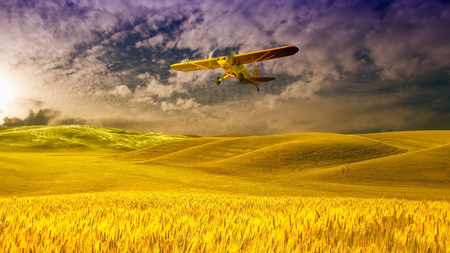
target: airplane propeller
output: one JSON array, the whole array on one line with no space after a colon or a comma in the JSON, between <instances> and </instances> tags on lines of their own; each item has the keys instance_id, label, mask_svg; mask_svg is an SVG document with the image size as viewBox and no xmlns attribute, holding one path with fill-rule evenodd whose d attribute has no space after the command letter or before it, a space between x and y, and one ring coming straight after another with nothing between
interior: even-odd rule
<instances>
[{"instance_id":1,"label":"airplane propeller","mask_svg":"<svg viewBox=\"0 0 450 253\"><path fill-rule=\"evenodd\" d=\"M230 54L232 61L233 62L237 65L240 64L236 61L235 60L234 58L235 54L230 48L229 52L230 50Z\"/></svg>"},{"instance_id":2,"label":"airplane propeller","mask_svg":"<svg viewBox=\"0 0 450 253\"><path fill-rule=\"evenodd\" d=\"M208 58L209 62L210 68L212 68L211 60L213 59L211 59L213 55L213 53L217 50L215 49L211 51Z\"/></svg>"}]
</instances>

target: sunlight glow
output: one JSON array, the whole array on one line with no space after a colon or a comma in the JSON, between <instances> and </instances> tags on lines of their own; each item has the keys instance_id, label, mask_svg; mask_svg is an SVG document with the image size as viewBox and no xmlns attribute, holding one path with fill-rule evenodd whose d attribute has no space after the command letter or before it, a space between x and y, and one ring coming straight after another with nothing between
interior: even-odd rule
<instances>
[{"instance_id":1,"label":"sunlight glow","mask_svg":"<svg viewBox=\"0 0 450 253\"><path fill-rule=\"evenodd\" d=\"M3 74L0 74L0 111L1 111L6 114L10 101L17 97L16 96L16 91L13 86L13 82Z\"/></svg>"}]
</instances>

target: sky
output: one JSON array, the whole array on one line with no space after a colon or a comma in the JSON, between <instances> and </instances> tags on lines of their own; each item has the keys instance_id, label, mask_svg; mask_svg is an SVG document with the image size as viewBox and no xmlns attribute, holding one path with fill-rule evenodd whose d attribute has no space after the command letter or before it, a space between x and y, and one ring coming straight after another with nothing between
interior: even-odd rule
<instances>
[{"instance_id":1,"label":"sky","mask_svg":"<svg viewBox=\"0 0 450 253\"><path fill-rule=\"evenodd\" d=\"M143 0L108 1L104 0L1 0L0 6L0 123L3 127L25 125L81 124L175 134L213 135L232 133L261 135L303 132L358 133L417 130L450 130L450 3L446 0L387 0L383 1L351 0L240 0L169 0L165 1ZM182 72L169 69L172 63L204 59L214 50L213 57L228 55L230 50L237 54L288 45L299 47L299 52L292 56L257 63L249 67L251 73L256 65L261 76L275 77L275 81L261 83L259 92L254 85L238 85L237 79L229 78L216 86L214 78L224 73L222 69Z\"/></svg>"}]
</instances>

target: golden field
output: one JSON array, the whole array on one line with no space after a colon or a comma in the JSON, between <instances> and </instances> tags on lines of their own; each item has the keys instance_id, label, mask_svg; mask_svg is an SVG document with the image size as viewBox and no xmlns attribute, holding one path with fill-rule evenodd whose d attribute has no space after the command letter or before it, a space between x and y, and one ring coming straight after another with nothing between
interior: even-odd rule
<instances>
[{"instance_id":1,"label":"golden field","mask_svg":"<svg viewBox=\"0 0 450 253\"><path fill-rule=\"evenodd\" d=\"M115 193L96 193L75 195L30 197L26 198L8 198L0 200L0 247L5 252L450 252L450 204L445 201L420 201L388 199L331 198L281 197L261 197L234 195Z\"/></svg>"},{"instance_id":2,"label":"golden field","mask_svg":"<svg viewBox=\"0 0 450 253\"><path fill-rule=\"evenodd\" d=\"M449 252L450 172L450 131L417 131L353 135L321 133L304 133L261 136L253 136L237 134L207 137L197 136L181 136L131 131L118 129L71 125L0 128L0 252Z\"/></svg>"},{"instance_id":3,"label":"golden field","mask_svg":"<svg viewBox=\"0 0 450 253\"><path fill-rule=\"evenodd\" d=\"M263 136L229 135L206 137L179 136L95 127L70 125L66 126L48 126L0 128L0 196L7 197L122 191L222 194L237 194L261 196L360 197L371 198L388 197L412 199L448 200L450 195L450 131L413 131L357 135L321 133L300 133Z\"/></svg>"}]
</instances>

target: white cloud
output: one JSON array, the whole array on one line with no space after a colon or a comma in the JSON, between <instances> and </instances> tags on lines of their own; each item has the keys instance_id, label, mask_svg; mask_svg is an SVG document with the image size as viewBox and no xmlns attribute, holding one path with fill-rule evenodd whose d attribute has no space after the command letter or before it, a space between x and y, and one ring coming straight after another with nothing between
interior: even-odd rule
<instances>
[{"instance_id":1,"label":"white cloud","mask_svg":"<svg viewBox=\"0 0 450 253\"><path fill-rule=\"evenodd\" d=\"M192 87L199 86L206 83L214 83L214 77L216 76L220 76L220 77L224 74L223 70L218 68L219 69L212 70L192 71L188 72L184 72L180 71L170 70L170 72L174 74L173 76L169 78L169 82L175 84L180 87L184 87L188 86L188 85Z\"/></svg>"},{"instance_id":2,"label":"white cloud","mask_svg":"<svg viewBox=\"0 0 450 253\"><path fill-rule=\"evenodd\" d=\"M167 112L178 110L185 110L199 107L199 105L195 100L194 98L186 99L184 99L178 98L175 104L171 103L165 101L161 102L161 107L162 111Z\"/></svg>"},{"instance_id":3,"label":"white cloud","mask_svg":"<svg viewBox=\"0 0 450 253\"><path fill-rule=\"evenodd\" d=\"M132 93L130 89L125 85L118 85L120 86L116 86L114 90L108 92L108 93L118 97L123 98L131 96Z\"/></svg>"},{"instance_id":4,"label":"white cloud","mask_svg":"<svg viewBox=\"0 0 450 253\"><path fill-rule=\"evenodd\" d=\"M280 94L280 98L284 99L295 98L306 99L311 98L315 95L314 93L318 91L322 88L327 86L330 82L326 80L321 76L317 77L315 76L310 79L306 81L300 80L288 85L284 91Z\"/></svg>"},{"instance_id":5,"label":"white cloud","mask_svg":"<svg viewBox=\"0 0 450 253\"><path fill-rule=\"evenodd\" d=\"M152 95L156 95L159 97L166 98L171 97L174 92L182 93L187 91L186 90L178 84L172 84L166 85L159 83L156 79L152 78L147 82L146 90L147 94Z\"/></svg>"},{"instance_id":6,"label":"white cloud","mask_svg":"<svg viewBox=\"0 0 450 253\"><path fill-rule=\"evenodd\" d=\"M149 72L145 72L145 73L140 74L136 77L142 80L147 80L151 78L151 76Z\"/></svg>"},{"instance_id":7,"label":"white cloud","mask_svg":"<svg viewBox=\"0 0 450 253\"><path fill-rule=\"evenodd\" d=\"M312 100L319 99L315 93L322 89L332 85L331 81L322 77L321 74L317 76L313 76L306 80L298 80L286 86L284 90L279 94L268 94L261 100L255 103L257 107L267 108L271 111L274 111L279 108L279 106L287 101L292 100Z\"/></svg>"},{"instance_id":8,"label":"white cloud","mask_svg":"<svg viewBox=\"0 0 450 253\"><path fill-rule=\"evenodd\" d=\"M161 44L164 40L164 35L160 34L159 34L155 36L150 38L143 41L139 41L136 45L136 47L146 47L157 46L161 45Z\"/></svg>"}]
</instances>

